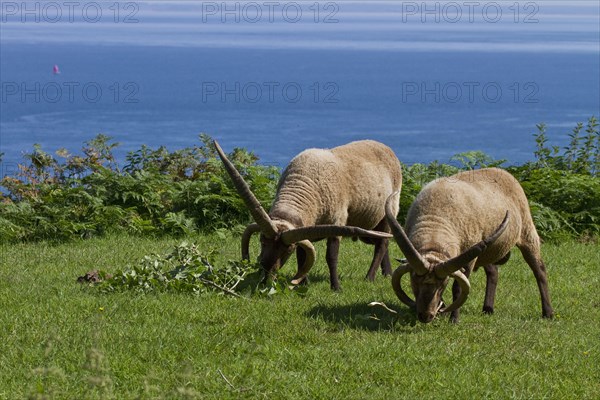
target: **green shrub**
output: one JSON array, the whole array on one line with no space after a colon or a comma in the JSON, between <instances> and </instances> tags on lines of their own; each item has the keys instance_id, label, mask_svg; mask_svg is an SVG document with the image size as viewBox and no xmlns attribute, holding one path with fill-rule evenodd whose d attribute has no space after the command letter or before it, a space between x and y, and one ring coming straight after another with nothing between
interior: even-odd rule
<instances>
[{"instance_id":1,"label":"green shrub","mask_svg":"<svg viewBox=\"0 0 600 400\"><path fill-rule=\"evenodd\" d=\"M597 118L591 117L587 123L584 136L580 135L584 127L580 122L569 135L571 139L568 146L562 149L556 146L547 147L546 128L544 124L537 125L538 131L534 136L537 144L536 160L519 167L509 167L508 169L521 183L530 202L535 223L542 237L549 239L554 237L600 235L600 137Z\"/></svg>"},{"instance_id":2,"label":"green shrub","mask_svg":"<svg viewBox=\"0 0 600 400\"><path fill-rule=\"evenodd\" d=\"M54 157L35 144L33 151L24 156L26 163L20 165L17 176L6 176L0 183L0 240L9 242L43 240L67 240L78 237L86 238L113 232L126 232L141 235L188 235L198 230L208 232L231 230L240 231L251 219L246 207L234 188L213 147L211 137L200 135L201 145L169 152L164 146L154 150L146 146L127 155L125 166L120 170L112 152L119 145L104 135L99 135L83 145L81 155L73 155L61 148ZM522 166L506 167L521 183L530 201L534 220L541 236L547 239L569 236L600 236L600 138L597 119L592 116L585 126L580 122L569 135L569 145L562 149L556 146L548 147L545 124L537 125L535 160ZM434 179L470 169L504 165L505 160L495 160L479 150L456 154L450 161L457 165L442 164L436 161L426 164L403 165L403 184L399 218L402 223L408 209L423 186ZM275 194L279 173L278 168L260 165L256 156L242 149L234 149L229 156L265 208L269 208Z\"/></svg>"},{"instance_id":3,"label":"green shrub","mask_svg":"<svg viewBox=\"0 0 600 400\"><path fill-rule=\"evenodd\" d=\"M250 222L250 216L243 202L237 194L214 149L208 136L200 135L202 145L176 151L171 153L163 147L153 150L145 146L140 150L128 154L124 170L120 170L112 153L117 144L104 134L84 144L81 155L73 155L64 150L57 151L58 159L42 150L39 145L35 145L33 151L23 157L29 162L19 166L19 173L15 176L5 177L1 182L4 192L0 205L0 239L4 241L64 240L77 237L85 238L112 232L123 231L138 234L163 234L186 235L198 230L230 229ZM258 198L267 207L271 204L279 173L276 168L257 164L258 158L242 149L236 149L228 156L240 170Z\"/></svg>"},{"instance_id":4,"label":"green shrub","mask_svg":"<svg viewBox=\"0 0 600 400\"><path fill-rule=\"evenodd\" d=\"M578 123L569 135L570 139L569 145L561 150L558 146L547 147L546 124L537 124L538 132L534 134L537 148L534 154L537 160L533 165L537 168L548 168L597 177L600 173L600 140L599 125L598 121L595 117L591 117L588 121L585 130L585 135L582 137L582 131L584 127L583 123Z\"/></svg>"}]
</instances>

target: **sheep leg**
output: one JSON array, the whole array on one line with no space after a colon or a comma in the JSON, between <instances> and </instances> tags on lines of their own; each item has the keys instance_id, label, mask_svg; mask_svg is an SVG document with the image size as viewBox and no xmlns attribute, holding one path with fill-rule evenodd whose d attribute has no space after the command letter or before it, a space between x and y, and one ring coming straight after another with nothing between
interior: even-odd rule
<instances>
[{"instance_id":1,"label":"sheep leg","mask_svg":"<svg viewBox=\"0 0 600 400\"><path fill-rule=\"evenodd\" d=\"M385 250L383 259L381 263L382 274L385 276L391 276L392 274L391 262L390 260L389 253L388 249L389 241L388 239L383 239L386 243L386 250Z\"/></svg>"},{"instance_id":2,"label":"sheep leg","mask_svg":"<svg viewBox=\"0 0 600 400\"><path fill-rule=\"evenodd\" d=\"M389 239L381 239L385 242L381 245L385 246L385 250L383 250L384 255L381 263L381 270L383 276L392 276L392 269L388 250L389 244ZM390 233L391 230L387 222L386 218L383 218L381 222L377 225L376 229L383 232Z\"/></svg>"},{"instance_id":3,"label":"sheep leg","mask_svg":"<svg viewBox=\"0 0 600 400\"><path fill-rule=\"evenodd\" d=\"M389 239L375 239L368 242L375 245L374 256L368 273L366 277L369 281L374 281L377 267L381 265L382 276L391 276L392 272L391 264L388 251ZM385 218L373 228L373 230L383 232L390 232L390 229Z\"/></svg>"},{"instance_id":4,"label":"sheep leg","mask_svg":"<svg viewBox=\"0 0 600 400\"><path fill-rule=\"evenodd\" d=\"M366 278L367 279L372 282L374 281L377 269L382 264L382 271L385 276L385 271L383 265L384 258L388 251L388 239L376 239L374 245L374 254L373 259ZM391 275L391 266L389 275ZM388 264L389 262L389 256L388 258Z\"/></svg>"},{"instance_id":5,"label":"sheep leg","mask_svg":"<svg viewBox=\"0 0 600 400\"><path fill-rule=\"evenodd\" d=\"M337 272L338 256L339 252L340 238L338 237L327 238L326 261L329 267L330 279L330 285L332 290L339 291L341 288Z\"/></svg>"},{"instance_id":6,"label":"sheep leg","mask_svg":"<svg viewBox=\"0 0 600 400\"><path fill-rule=\"evenodd\" d=\"M298 272L300 269L304 265L306 258L306 251L302 248L297 246L296 250L296 254L298 267ZM299 283L304 284L308 284L308 276L307 276Z\"/></svg>"},{"instance_id":7,"label":"sheep leg","mask_svg":"<svg viewBox=\"0 0 600 400\"><path fill-rule=\"evenodd\" d=\"M459 298L461 291L460 286L456 280L454 280L452 288L453 301L455 301ZM450 315L450 323L458 323L459 319L460 311L460 307L459 309L452 311ZM474 267L474 260L465 268L464 275L469 279L470 274Z\"/></svg>"},{"instance_id":8,"label":"sheep leg","mask_svg":"<svg viewBox=\"0 0 600 400\"><path fill-rule=\"evenodd\" d=\"M525 260L530 267L536 279L541 298L542 312L542 316L545 318L553 318L553 309L551 305L548 287L546 267L543 262L538 247L522 246L518 246Z\"/></svg>"},{"instance_id":9,"label":"sheep leg","mask_svg":"<svg viewBox=\"0 0 600 400\"><path fill-rule=\"evenodd\" d=\"M486 285L485 296L482 313L491 314L494 312L494 304L497 285L498 279L498 269L497 265L491 264L490 265L484 266L484 268L486 275Z\"/></svg>"},{"instance_id":10,"label":"sheep leg","mask_svg":"<svg viewBox=\"0 0 600 400\"><path fill-rule=\"evenodd\" d=\"M509 261L511 254L509 251L504 257L492 264L483 267L486 274L486 290L484 302L483 307L483 313L490 314L494 313L494 305L498 279L498 266L506 264Z\"/></svg>"},{"instance_id":11,"label":"sheep leg","mask_svg":"<svg viewBox=\"0 0 600 400\"><path fill-rule=\"evenodd\" d=\"M457 300L460 294L461 290L459 284L455 281L454 280L452 287L453 302ZM458 323L459 317L459 309L452 311L451 313L449 321L452 323Z\"/></svg>"}]
</instances>

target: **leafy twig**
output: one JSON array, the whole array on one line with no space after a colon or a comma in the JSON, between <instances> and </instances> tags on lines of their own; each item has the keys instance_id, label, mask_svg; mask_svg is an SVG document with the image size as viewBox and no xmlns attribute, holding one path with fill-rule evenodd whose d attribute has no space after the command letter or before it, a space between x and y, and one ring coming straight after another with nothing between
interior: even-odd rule
<instances>
[{"instance_id":1,"label":"leafy twig","mask_svg":"<svg viewBox=\"0 0 600 400\"><path fill-rule=\"evenodd\" d=\"M242 298L244 297L235 292L227 288L221 286L209 280L203 278L199 278L200 281L205 284L209 285L222 291L235 297Z\"/></svg>"}]
</instances>

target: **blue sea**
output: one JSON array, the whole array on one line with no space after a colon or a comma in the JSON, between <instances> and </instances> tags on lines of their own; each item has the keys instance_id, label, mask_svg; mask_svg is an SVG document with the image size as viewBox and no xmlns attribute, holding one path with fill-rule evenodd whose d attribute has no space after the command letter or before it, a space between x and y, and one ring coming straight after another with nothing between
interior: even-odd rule
<instances>
[{"instance_id":1,"label":"blue sea","mask_svg":"<svg viewBox=\"0 0 600 400\"><path fill-rule=\"evenodd\" d=\"M564 146L572 126L600 113L600 7L598 1L529 1L466 2L343 1L253 2L148 1L142 2L2 2L0 29L0 152L4 152L3 173L10 172L35 142L51 153L63 147L76 153L83 143L101 132L121 143L116 153L122 164L126 153L144 144L154 147L164 145L172 150L197 144L200 132L216 137L227 151L240 146L253 151L266 163L283 166L297 153L309 147L331 147L367 137L389 144L404 163L447 161L456 153L477 149L516 165L532 159L535 146L533 138L537 123L546 122L551 145ZM61 74L52 73L56 64Z\"/></svg>"}]
</instances>

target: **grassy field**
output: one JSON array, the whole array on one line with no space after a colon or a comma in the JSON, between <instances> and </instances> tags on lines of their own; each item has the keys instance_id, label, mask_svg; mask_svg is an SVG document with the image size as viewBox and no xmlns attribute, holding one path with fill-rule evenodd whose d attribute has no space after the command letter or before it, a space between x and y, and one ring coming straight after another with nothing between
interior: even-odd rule
<instances>
[{"instance_id":1,"label":"grassy field","mask_svg":"<svg viewBox=\"0 0 600 400\"><path fill-rule=\"evenodd\" d=\"M591 399L600 397L600 247L572 242L559 245L546 244L543 248L556 317L553 321L542 320L539 296L533 275L518 253L501 270L494 316L481 314L486 274L478 270L472 277L472 293L464 307L459 325L449 325L444 317L426 325L417 323L407 308L395 298L388 278L378 277L374 284L364 281L373 247L344 240L340 257L341 294L330 292L322 242L317 245L318 261L313 270L309 290L304 298L294 294L262 298L239 299L213 294L197 296L169 293L149 295L126 293L105 295L76 283L76 277L96 267L109 271L125 267L152 252L164 253L180 240L115 237L54 246L46 244L0 246L0 398L97 399L228 399L248 398L295 399L430 399L504 398L543 399ZM193 240L218 251L217 261L238 258L239 238L193 237ZM366 304L377 299L400 311L399 319L380 309L371 309ZM289 278L294 273L295 264L286 265L281 273ZM392 255L400 256L396 245Z\"/></svg>"}]
</instances>

